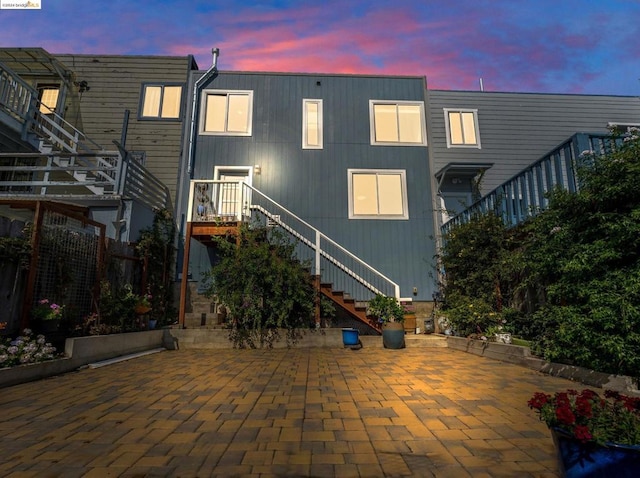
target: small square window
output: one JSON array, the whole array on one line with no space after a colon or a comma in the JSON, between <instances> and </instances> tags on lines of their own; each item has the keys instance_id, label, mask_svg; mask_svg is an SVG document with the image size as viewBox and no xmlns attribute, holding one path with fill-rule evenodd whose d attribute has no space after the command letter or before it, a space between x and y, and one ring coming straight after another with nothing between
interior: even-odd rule
<instances>
[{"instance_id":1,"label":"small square window","mask_svg":"<svg viewBox=\"0 0 640 478\"><path fill-rule=\"evenodd\" d=\"M201 127L200 132L205 134L239 136L251 136L252 130L252 115L253 91L231 91L209 90L204 92L203 97L203 105L201 117Z\"/></svg>"},{"instance_id":2,"label":"small square window","mask_svg":"<svg viewBox=\"0 0 640 478\"><path fill-rule=\"evenodd\" d=\"M370 100L370 115L371 145L406 145L419 146L426 145L426 131L424 117L424 102L419 102Z\"/></svg>"},{"instance_id":3,"label":"small square window","mask_svg":"<svg viewBox=\"0 0 640 478\"><path fill-rule=\"evenodd\" d=\"M447 136L447 148L458 147L481 148L480 141L478 123L477 110L451 109L444 109L445 119L445 124Z\"/></svg>"},{"instance_id":4,"label":"small square window","mask_svg":"<svg viewBox=\"0 0 640 478\"><path fill-rule=\"evenodd\" d=\"M408 219L407 195L406 186L406 172L402 170L366 170L348 169L349 209L349 219Z\"/></svg>"},{"instance_id":5,"label":"small square window","mask_svg":"<svg viewBox=\"0 0 640 478\"><path fill-rule=\"evenodd\" d=\"M178 85L143 85L142 101L140 118L147 119L179 119L181 115L181 100L182 86Z\"/></svg>"}]
</instances>

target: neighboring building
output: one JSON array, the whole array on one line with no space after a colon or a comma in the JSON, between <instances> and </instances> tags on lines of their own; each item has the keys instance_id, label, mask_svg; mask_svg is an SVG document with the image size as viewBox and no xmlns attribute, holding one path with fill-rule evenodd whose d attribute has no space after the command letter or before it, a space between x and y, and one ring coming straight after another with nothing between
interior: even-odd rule
<instances>
[{"instance_id":1,"label":"neighboring building","mask_svg":"<svg viewBox=\"0 0 640 478\"><path fill-rule=\"evenodd\" d=\"M523 93L513 93L429 90L429 149L440 191L450 212L457 213L514 176L576 133L607 133L610 125L640 125L640 97ZM478 186L473 184L474 176L481 180Z\"/></svg>"},{"instance_id":2,"label":"neighboring building","mask_svg":"<svg viewBox=\"0 0 640 478\"><path fill-rule=\"evenodd\" d=\"M168 187L171 197L171 205L175 204L178 169L181 159L181 149L187 99L186 88L190 72L198 68L193 56L134 56L112 55L68 55L54 55L75 74L76 81L86 85L79 101L82 130L91 140L112 149L114 140L119 142L152 174ZM75 124L72 117L69 121Z\"/></svg>"},{"instance_id":3,"label":"neighboring building","mask_svg":"<svg viewBox=\"0 0 640 478\"><path fill-rule=\"evenodd\" d=\"M98 278L105 261L104 246L107 238L122 242L109 242L108 254L111 262L121 261L123 270L132 271L124 262L135 263L132 252L126 250L126 243L138 240L141 230L151 226L156 209L173 207L181 151L187 80L191 70L198 70L193 57L128 57L97 55L53 55L40 48L0 48L0 217L4 230L19 231L25 223L33 224L32 242L37 248L25 279L17 270L15 282L0 285L3 291L0 308L8 311L9 329L23 328L29 324L29 310L39 297L49 297L62 289L78 315L88 314L94 305ZM56 268L46 266L54 257L72 257ZM74 269L73 281L63 269Z\"/></svg>"},{"instance_id":4,"label":"neighboring building","mask_svg":"<svg viewBox=\"0 0 640 478\"><path fill-rule=\"evenodd\" d=\"M40 48L0 48L0 120L0 152L5 154L3 166L17 169L3 173L0 197L5 200L25 198L29 195L43 199L53 199L89 207L89 216L107 225L107 236L135 242L141 228L148 226L153 208L160 207L174 208L186 101L185 91L190 72L198 69L193 57L88 55L53 55ZM14 186L20 178L19 166L46 167L51 169L42 170L43 177L28 176L31 181L42 180L37 189ZM19 161L10 157L12 153L30 153L34 153L33 157ZM134 207L135 202L144 204L148 212ZM88 171L77 171L82 160Z\"/></svg>"}]
</instances>

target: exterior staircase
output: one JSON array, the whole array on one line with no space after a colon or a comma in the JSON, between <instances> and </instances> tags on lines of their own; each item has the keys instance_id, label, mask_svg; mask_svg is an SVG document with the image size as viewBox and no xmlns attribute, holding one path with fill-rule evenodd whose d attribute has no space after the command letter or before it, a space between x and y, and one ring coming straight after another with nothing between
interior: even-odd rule
<instances>
[{"instance_id":1,"label":"exterior staircase","mask_svg":"<svg viewBox=\"0 0 640 478\"><path fill-rule=\"evenodd\" d=\"M166 186L130 157L129 153L114 141L116 148L109 150L94 142L74 126L39 101L37 91L5 65L0 64L0 126L8 129L33 149L34 153L0 153L0 196L14 198L18 196L22 199L46 199L42 196L55 197L82 203L111 197L136 200L152 209L161 209L170 206L169 192Z\"/></svg>"},{"instance_id":2,"label":"exterior staircase","mask_svg":"<svg viewBox=\"0 0 640 478\"><path fill-rule=\"evenodd\" d=\"M320 291L323 295L331 300L345 311L352 317L362 322L378 332L381 332L381 326L375 321L370 319L366 312L367 310L367 302L358 302L343 291L339 291L333 290L332 284L320 282Z\"/></svg>"},{"instance_id":3,"label":"exterior staircase","mask_svg":"<svg viewBox=\"0 0 640 478\"><path fill-rule=\"evenodd\" d=\"M206 243L217 230L226 235L231 227L236 229L243 223L265 227L283 232L292 239L296 256L300 262L311 264L311 273L316 279L320 292L351 316L379 333L382 328L366 316L366 303L377 294L400 298L399 286L391 280L321 232L258 190L245 183L216 180L192 180L187 213L187 234L185 240L186 247L193 238ZM185 248L183 268L183 283L181 287L180 323L187 328L187 319L192 323L199 323L198 316L193 317L184 300L187 292L188 261L189 251ZM229 227L231 218L235 224Z\"/></svg>"}]
</instances>

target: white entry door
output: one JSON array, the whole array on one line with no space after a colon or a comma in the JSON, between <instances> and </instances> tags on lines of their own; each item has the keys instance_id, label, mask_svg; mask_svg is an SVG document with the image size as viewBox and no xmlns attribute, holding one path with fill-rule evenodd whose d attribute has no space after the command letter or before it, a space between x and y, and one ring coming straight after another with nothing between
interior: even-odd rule
<instances>
[{"instance_id":1,"label":"white entry door","mask_svg":"<svg viewBox=\"0 0 640 478\"><path fill-rule=\"evenodd\" d=\"M218 215L233 220L242 220L243 208L243 201L249 201L249 197L243 197L243 192L242 183L251 184L251 169L247 167L215 167L215 178L225 183L218 183L217 194L217 207Z\"/></svg>"}]
</instances>

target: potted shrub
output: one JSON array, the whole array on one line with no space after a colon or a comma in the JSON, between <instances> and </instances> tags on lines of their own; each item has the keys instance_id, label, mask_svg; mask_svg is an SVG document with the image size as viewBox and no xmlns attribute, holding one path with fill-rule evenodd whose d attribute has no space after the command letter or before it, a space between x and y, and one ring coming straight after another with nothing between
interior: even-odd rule
<instances>
[{"instance_id":1,"label":"potted shrub","mask_svg":"<svg viewBox=\"0 0 640 478\"><path fill-rule=\"evenodd\" d=\"M587 389L579 393L575 390L569 390L551 395L538 392L527 402L530 408L536 410L540 417L550 428L557 450L563 475L567 477L581 476L624 477L638 476L640 468L640 397L628 397L617 392L605 391L603 399L594 391Z\"/></svg>"},{"instance_id":2,"label":"potted shrub","mask_svg":"<svg viewBox=\"0 0 640 478\"><path fill-rule=\"evenodd\" d=\"M405 333L403 323L406 310L398 301L395 297L391 297L378 294L368 303L367 314L375 319L382 327L383 347L388 348L396 349L405 347L404 334Z\"/></svg>"}]
</instances>

